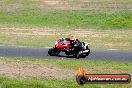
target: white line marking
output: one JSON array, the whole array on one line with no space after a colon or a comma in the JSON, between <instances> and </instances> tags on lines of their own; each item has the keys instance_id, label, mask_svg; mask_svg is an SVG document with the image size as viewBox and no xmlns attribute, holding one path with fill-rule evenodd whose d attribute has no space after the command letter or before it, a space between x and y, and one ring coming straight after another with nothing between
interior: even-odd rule
<instances>
[{"instance_id":1,"label":"white line marking","mask_svg":"<svg viewBox=\"0 0 132 88\"><path fill-rule=\"evenodd\" d=\"M120 50L118 49L106 49L109 50Z\"/></svg>"},{"instance_id":2,"label":"white line marking","mask_svg":"<svg viewBox=\"0 0 132 88\"><path fill-rule=\"evenodd\" d=\"M53 48L51 47L42 47L45 48Z\"/></svg>"}]
</instances>

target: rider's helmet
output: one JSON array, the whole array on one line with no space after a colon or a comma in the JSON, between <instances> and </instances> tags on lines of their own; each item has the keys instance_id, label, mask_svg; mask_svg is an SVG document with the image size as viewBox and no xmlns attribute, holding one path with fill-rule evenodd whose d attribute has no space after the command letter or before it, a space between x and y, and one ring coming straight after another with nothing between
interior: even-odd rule
<instances>
[{"instance_id":1,"label":"rider's helmet","mask_svg":"<svg viewBox=\"0 0 132 88\"><path fill-rule=\"evenodd\" d=\"M75 36L72 36L71 35L70 40L75 41L76 39L76 37Z\"/></svg>"}]
</instances>

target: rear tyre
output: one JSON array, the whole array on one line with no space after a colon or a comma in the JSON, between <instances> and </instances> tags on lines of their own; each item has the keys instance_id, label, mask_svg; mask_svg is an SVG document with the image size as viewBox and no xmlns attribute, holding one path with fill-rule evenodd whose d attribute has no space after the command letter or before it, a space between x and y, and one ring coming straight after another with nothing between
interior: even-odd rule
<instances>
[{"instance_id":1,"label":"rear tyre","mask_svg":"<svg viewBox=\"0 0 132 88\"><path fill-rule=\"evenodd\" d=\"M90 54L90 49L89 48L86 50L89 50L89 52L86 53L86 57L87 56Z\"/></svg>"},{"instance_id":2,"label":"rear tyre","mask_svg":"<svg viewBox=\"0 0 132 88\"><path fill-rule=\"evenodd\" d=\"M82 58L81 57L81 51L79 51L76 55L76 59Z\"/></svg>"}]
</instances>

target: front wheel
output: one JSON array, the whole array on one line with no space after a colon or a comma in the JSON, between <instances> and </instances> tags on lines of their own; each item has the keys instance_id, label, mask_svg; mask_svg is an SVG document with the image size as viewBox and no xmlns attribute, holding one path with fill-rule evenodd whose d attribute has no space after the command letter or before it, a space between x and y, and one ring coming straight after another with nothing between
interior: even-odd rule
<instances>
[{"instance_id":1,"label":"front wheel","mask_svg":"<svg viewBox=\"0 0 132 88\"><path fill-rule=\"evenodd\" d=\"M53 48L51 48L50 50L49 48L48 54L51 56L55 56L59 54L61 52L59 51L58 51Z\"/></svg>"}]
</instances>

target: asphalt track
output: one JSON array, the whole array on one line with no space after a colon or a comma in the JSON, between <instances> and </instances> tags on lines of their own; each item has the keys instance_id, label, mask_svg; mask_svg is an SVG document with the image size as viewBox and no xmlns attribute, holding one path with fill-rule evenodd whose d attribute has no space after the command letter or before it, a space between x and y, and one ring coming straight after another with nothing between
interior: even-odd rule
<instances>
[{"instance_id":1,"label":"asphalt track","mask_svg":"<svg viewBox=\"0 0 132 88\"><path fill-rule=\"evenodd\" d=\"M63 59L61 58L66 59L76 59L71 56L67 56L63 53L60 53L59 56L49 56L47 53L49 48L35 48L23 47L7 46L0 46L0 57L28 57L35 58L46 59L44 58L49 59ZM101 50L91 49L91 52L89 56L85 58L81 58L79 59L91 60L102 61L106 61L110 62L110 61L114 62L112 61L117 62L132 62L132 51L130 50L116 50L112 49L106 50Z\"/></svg>"}]
</instances>

